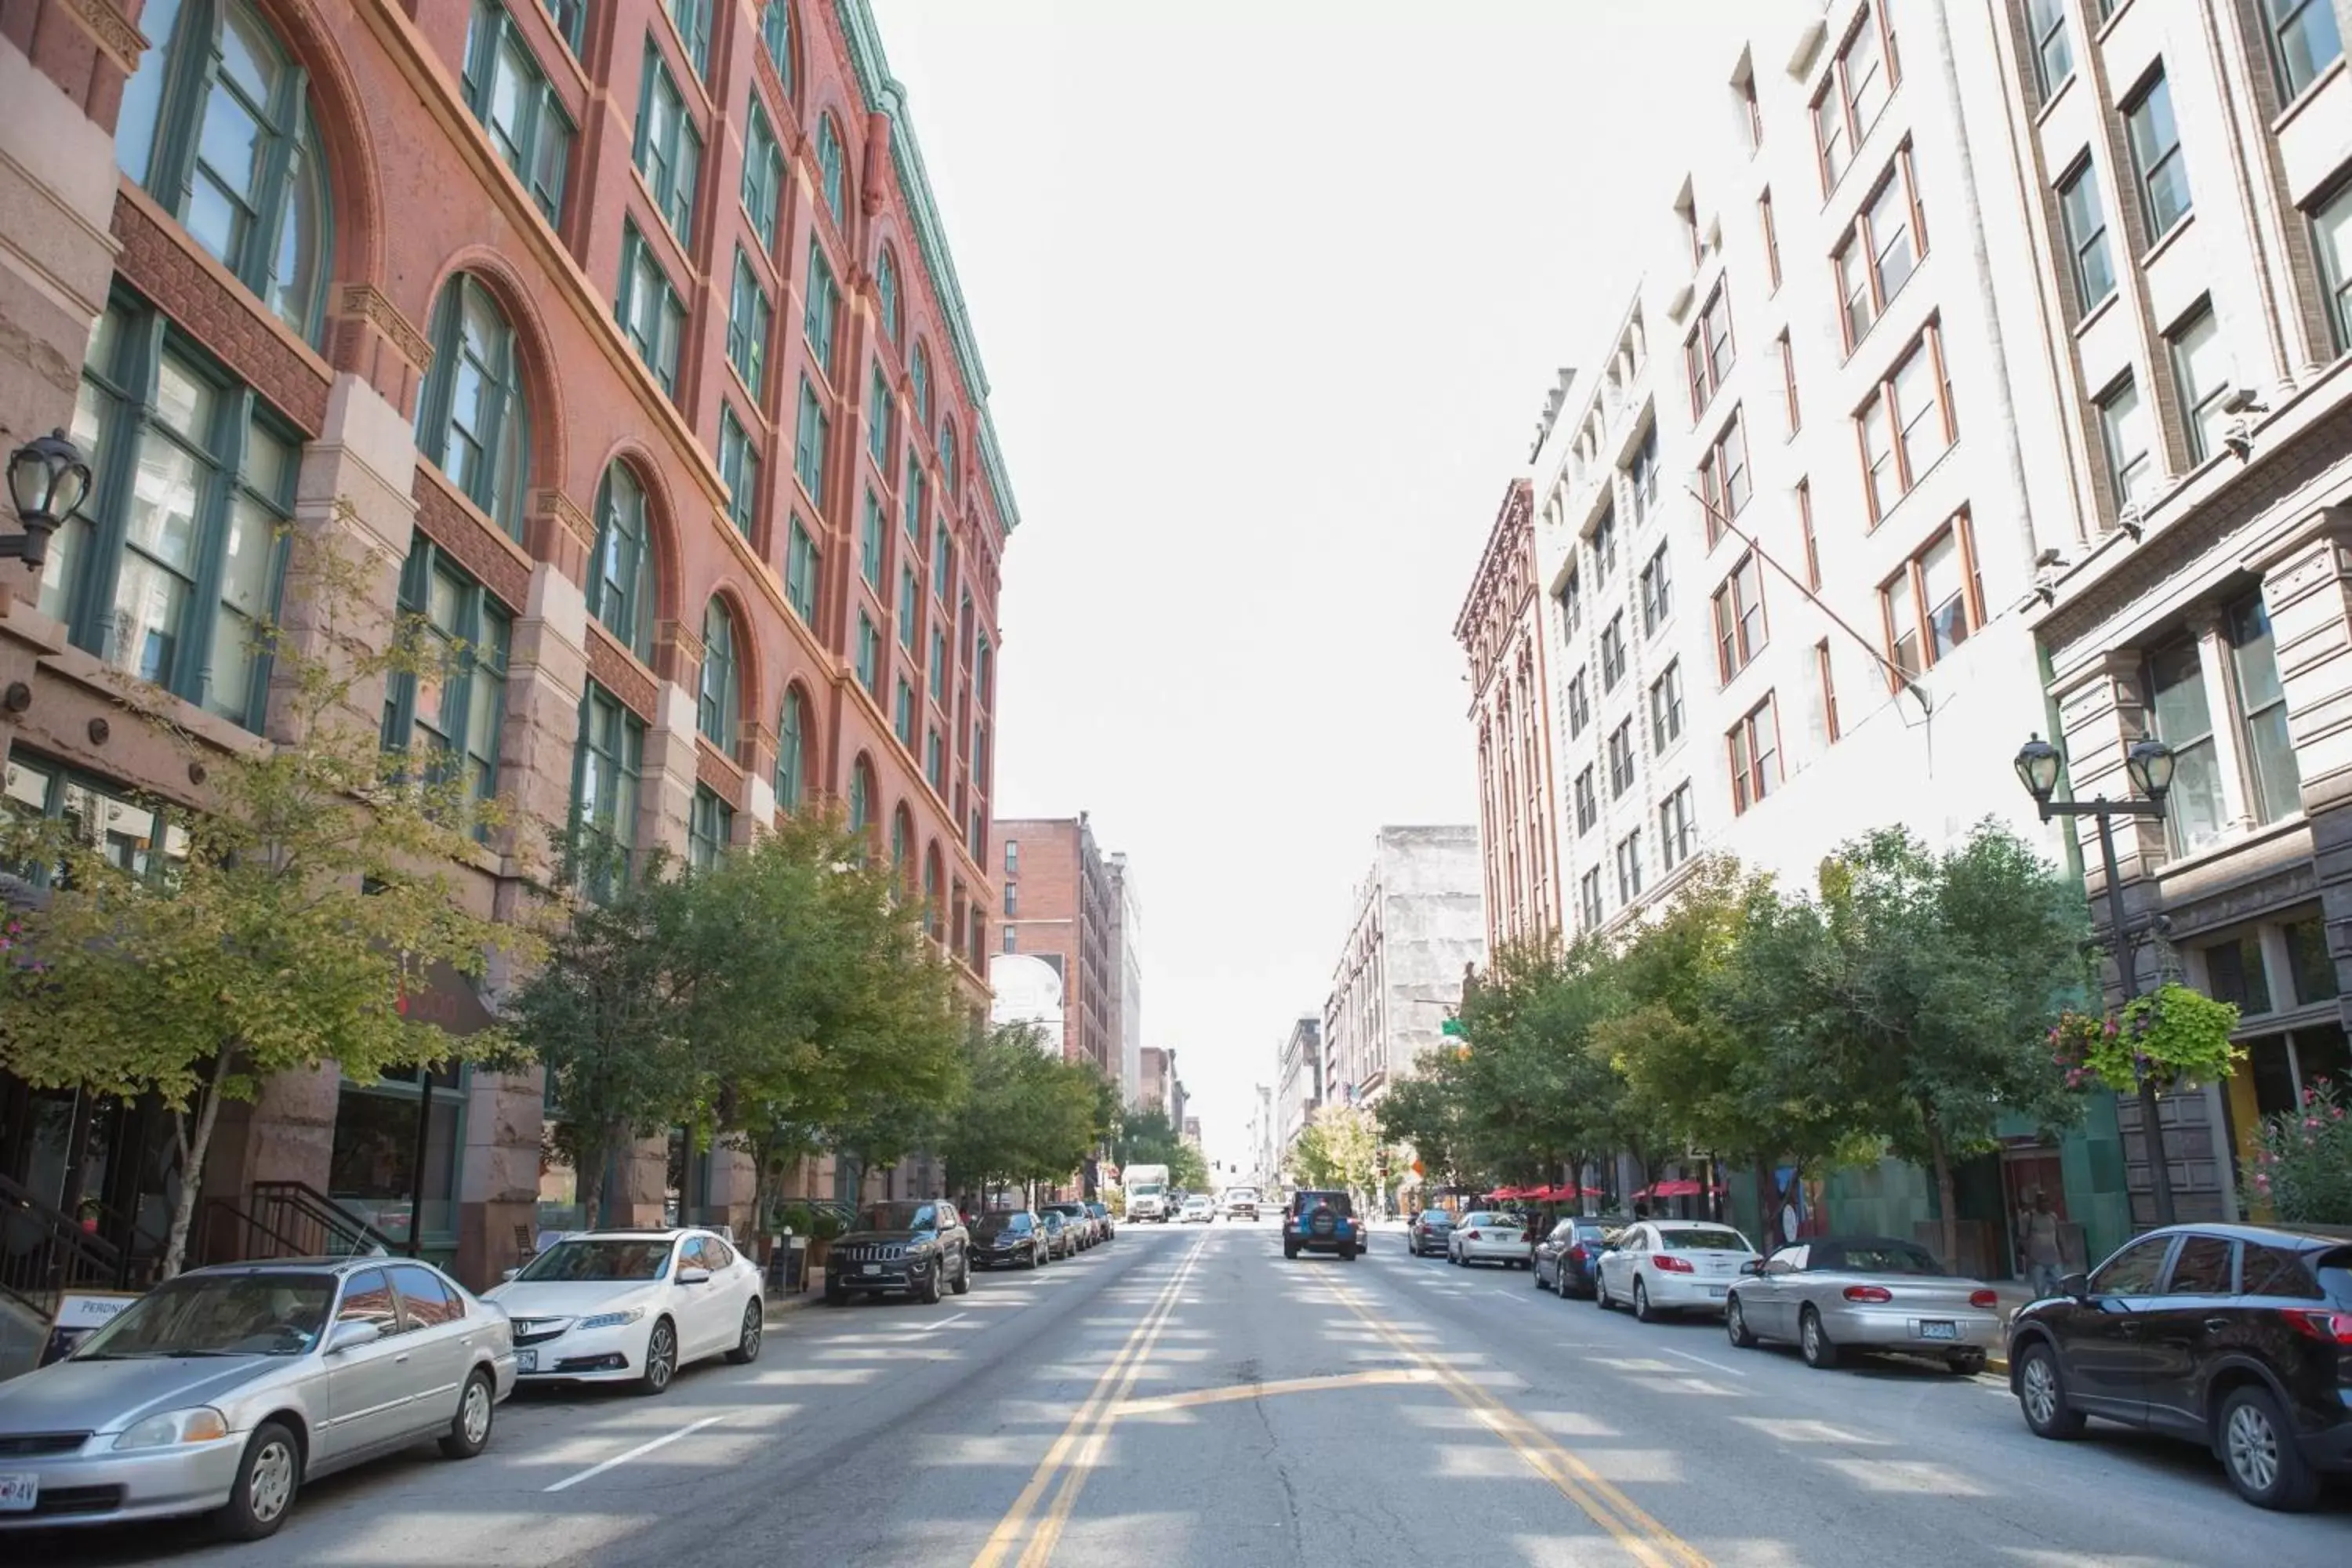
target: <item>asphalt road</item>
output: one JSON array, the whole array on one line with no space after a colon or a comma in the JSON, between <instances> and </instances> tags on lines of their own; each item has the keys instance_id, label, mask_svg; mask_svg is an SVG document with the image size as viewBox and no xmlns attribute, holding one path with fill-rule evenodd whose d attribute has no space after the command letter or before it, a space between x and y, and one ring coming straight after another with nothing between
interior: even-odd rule
<instances>
[{"instance_id":1,"label":"asphalt road","mask_svg":"<svg viewBox=\"0 0 2352 1568\"><path fill-rule=\"evenodd\" d=\"M691 1369L661 1398L531 1391L502 1406L490 1451L470 1463L439 1460L430 1448L318 1484L272 1542L236 1550L202 1544L195 1529L0 1539L0 1557L13 1563L721 1565L784 1563L921 1568L1363 1568L1381 1564L1977 1568L2185 1564L2337 1568L2352 1560L2352 1489L2338 1485L2313 1516L2273 1516L2240 1504L2201 1453L2102 1426L2073 1445L2028 1436L2002 1381L1893 1360L1824 1374L1781 1351L1735 1352L1712 1322L1648 1326L1533 1290L1527 1274L1412 1259L1393 1230L1360 1261L1284 1260L1271 1224L1124 1230L1113 1245L1030 1275L988 1276L936 1308L898 1303L794 1311L778 1320L755 1366Z\"/></svg>"}]
</instances>

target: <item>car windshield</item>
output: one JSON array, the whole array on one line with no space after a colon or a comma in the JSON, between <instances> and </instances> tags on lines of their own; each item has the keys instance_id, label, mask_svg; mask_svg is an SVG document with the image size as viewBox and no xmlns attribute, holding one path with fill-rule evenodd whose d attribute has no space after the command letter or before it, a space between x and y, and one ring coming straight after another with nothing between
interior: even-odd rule
<instances>
[{"instance_id":1,"label":"car windshield","mask_svg":"<svg viewBox=\"0 0 2352 1568\"><path fill-rule=\"evenodd\" d=\"M973 1227L977 1234L987 1236L1008 1232L1024 1232L1033 1228L1032 1217L1026 1213L1012 1215L992 1215L976 1221Z\"/></svg>"},{"instance_id":2,"label":"car windshield","mask_svg":"<svg viewBox=\"0 0 2352 1568\"><path fill-rule=\"evenodd\" d=\"M1896 1241L1855 1243L1843 1246L1816 1246L1810 1255L1811 1269L1832 1268L1871 1274L1942 1277L1947 1273L1935 1258L1916 1245Z\"/></svg>"},{"instance_id":3,"label":"car windshield","mask_svg":"<svg viewBox=\"0 0 2352 1568\"><path fill-rule=\"evenodd\" d=\"M516 1276L517 1282L653 1282L667 1276L673 1243L667 1238L572 1238L562 1241L527 1264Z\"/></svg>"},{"instance_id":4,"label":"car windshield","mask_svg":"<svg viewBox=\"0 0 2352 1568\"><path fill-rule=\"evenodd\" d=\"M1452 1216L1443 1210L1431 1209L1423 1211L1420 1216L1421 1222L1426 1225L1452 1225Z\"/></svg>"},{"instance_id":5,"label":"car windshield","mask_svg":"<svg viewBox=\"0 0 2352 1568\"><path fill-rule=\"evenodd\" d=\"M868 1205L859 1212L856 1229L877 1231L936 1229L939 1224L938 1209L934 1204L901 1201Z\"/></svg>"},{"instance_id":6,"label":"car windshield","mask_svg":"<svg viewBox=\"0 0 2352 1568\"><path fill-rule=\"evenodd\" d=\"M1751 1250L1740 1234L1727 1228L1691 1226L1687 1227L1662 1228L1658 1232L1662 1247L1670 1251L1695 1250L1723 1250L1746 1251Z\"/></svg>"},{"instance_id":7,"label":"car windshield","mask_svg":"<svg viewBox=\"0 0 2352 1568\"><path fill-rule=\"evenodd\" d=\"M324 1323L336 1289L333 1276L326 1274L263 1273L218 1276L184 1276L160 1286L121 1312L78 1348L74 1359L86 1361L179 1356L299 1355L312 1348Z\"/></svg>"}]
</instances>

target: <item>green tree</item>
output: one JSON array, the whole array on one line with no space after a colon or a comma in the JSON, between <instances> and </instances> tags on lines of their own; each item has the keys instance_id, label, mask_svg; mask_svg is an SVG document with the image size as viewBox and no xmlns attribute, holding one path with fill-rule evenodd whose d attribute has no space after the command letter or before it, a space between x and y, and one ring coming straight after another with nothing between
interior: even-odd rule
<instances>
[{"instance_id":1,"label":"green tree","mask_svg":"<svg viewBox=\"0 0 2352 1568\"><path fill-rule=\"evenodd\" d=\"M1460 1012L1463 1045L1449 1057L1441 1051L1433 1058L1433 1071L1452 1087L1472 1164L1496 1181L1549 1184L1565 1165L1578 1171L1604 1158L1639 1131L1628 1121L1625 1085L1606 1055L1593 1048L1596 1029L1624 1008L1618 966L1611 950L1596 938L1569 943L1545 942L1513 945L1498 951L1488 969L1465 986Z\"/></svg>"},{"instance_id":2,"label":"green tree","mask_svg":"<svg viewBox=\"0 0 2352 1568\"><path fill-rule=\"evenodd\" d=\"M1479 1177L1466 1152L1468 1136L1464 1108L1453 1079L1443 1072L1441 1058L1433 1058L1393 1080L1374 1111L1381 1140L1401 1146L1420 1163L1425 1186L1444 1187L1475 1184ZM1453 1058L1449 1047L1443 1059Z\"/></svg>"},{"instance_id":3,"label":"green tree","mask_svg":"<svg viewBox=\"0 0 2352 1568\"><path fill-rule=\"evenodd\" d=\"M51 885L47 907L18 916L26 962L0 968L0 1064L34 1085L129 1095L154 1091L173 1111L180 1183L162 1262L167 1277L182 1266L221 1104L251 1100L273 1075L338 1066L352 1079L372 1082L385 1068L449 1060L469 1045L405 1014L404 1000L437 962L479 978L492 956L529 957L530 933L473 913L454 868L478 853L476 832L497 825L440 756L384 752L380 736L381 693L386 680L427 674L471 656L376 612L374 570L332 544L331 525L296 538L289 600L306 605L301 637L266 626L255 634L270 680L268 741L218 748L173 728L154 689L127 681L120 700L131 721L186 755L192 786L184 856L158 844L138 856L119 855L96 823L12 823L5 853L10 864L44 868Z\"/></svg>"},{"instance_id":4,"label":"green tree","mask_svg":"<svg viewBox=\"0 0 2352 1568\"><path fill-rule=\"evenodd\" d=\"M1104 1079L1090 1064L1066 1062L1027 1025L973 1029L963 1046L969 1092L948 1118L934 1150L945 1159L954 1184L971 1187L1061 1181L1080 1164L1100 1142Z\"/></svg>"},{"instance_id":5,"label":"green tree","mask_svg":"<svg viewBox=\"0 0 2352 1568\"><path fill-rule=\"evenodd\" d=\"M1183 1139L1164 1110L1153 1106L1123 1113L1112 1146L1115 1162L1123 1169L1131 1163L1163 1164L1169 1168L1171 1186L1190 1191L1206 1190L1210 1174L1201 1150Z\"/></svg>"},{"instance_id":6,"label":"green tree","mask_svg":"<svg viewBox=\"0 0 2352 1568\"><path fill-rule=\"evenodd\" d=\"M1325 1105L1316 1111L1292 1149L1291 1165L1301 1186L1346 1190L1361 1201L1373 1189L1380 1141L1376 1121L1369 1110L1350 1105Z\"/></svg>"}]
</instances>

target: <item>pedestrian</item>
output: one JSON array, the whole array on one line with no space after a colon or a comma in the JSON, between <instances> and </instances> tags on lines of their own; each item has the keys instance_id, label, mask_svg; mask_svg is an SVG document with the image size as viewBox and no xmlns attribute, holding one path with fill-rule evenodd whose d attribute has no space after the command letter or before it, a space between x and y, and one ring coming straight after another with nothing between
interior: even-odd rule
<instances>
[{"instance_id":1,"label":"pedestrian","mask_svg":"<svg viewBox=\"0 0 2352 1568\"><path fill-rule=\"evenodd\" d=\"M2058 1295L2063 1257L2060 1219L2051 1208L2046 1192L2037 1187L2029 1195L2029 1207L2019 1218L2019 1249L2027 1269L2029 1281L2038 1300Z\"/></svg>"}]
</instances>

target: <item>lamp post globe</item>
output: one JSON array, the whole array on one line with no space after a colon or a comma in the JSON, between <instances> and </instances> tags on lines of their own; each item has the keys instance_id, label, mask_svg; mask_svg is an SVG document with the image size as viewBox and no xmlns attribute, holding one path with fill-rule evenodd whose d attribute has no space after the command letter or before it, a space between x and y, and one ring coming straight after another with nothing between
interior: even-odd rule
<instances>
[{"instance_id":1,"label":"lamp post globe","mask_svg":"<svg viewBox=\"0 0 2352 1568\"><path fill-rule=\"evenodd\" d=\"M31 570L44 565L47 540L63 519L73 514L88 494L91 473L81 453L60 429L19 447L8 458L7 474L10 498L25 531L20 541L10 541L5 553L20 557Z\"/></svg>"},{"instance_id":2,"label":"lamp post globe","mask_svg":"<svg viewBox=\"0 0 2352 1568\"><path fill-rule=\"evenodd\" d=\"M2172 785L2176 764L2175 753L2159 740L2150 738L2139 741L2130 747L2126 758L2127 772L2135 787L2150 800L2161 803Z\"/></svg>"},{"instance_id":3,"label":"lamp post globe","mask_svg":"<svg viewBox=\"0 0 2352 1568\"><path fill-rule=\"evenodd\" d=\"M2054 793L2063 759L2058 748L2036 734L2016 754L2014 767L2020 780L2039 805L2047 805Z\"/></svg>"}]
</instances>

